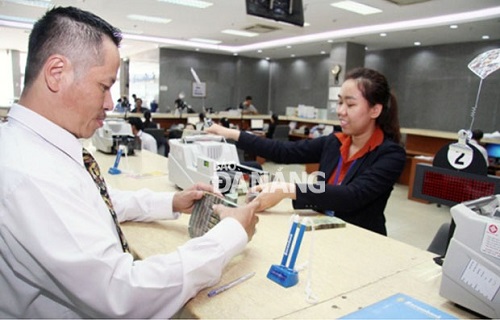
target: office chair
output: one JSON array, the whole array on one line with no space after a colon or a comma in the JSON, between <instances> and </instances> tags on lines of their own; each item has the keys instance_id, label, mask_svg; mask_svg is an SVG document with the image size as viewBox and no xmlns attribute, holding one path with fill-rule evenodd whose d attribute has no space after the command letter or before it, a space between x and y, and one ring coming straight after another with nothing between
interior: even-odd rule
<instances>
[{"instance_id":1,"label":"office chair","mask_svg":"<svg viewBox=\"0 0 500 320\"><path fill-rule=\"evenodd\" d=\"M157 143L157 153L164 156L167 156L167 141L165 137L165 133L164 129L152 128L144 128L144 132L151 134L155 139Z\"/></svg>"},{"instance_id":2,"label":"office chair","mask_svg":"<svg viewBox=\"0 0 500 320\"><path fill-rule=\"evenodd\" d=\"M289 135L290 127L287 125L277 125L274 132L273 139L273 140L288 141L289 141Z\"/></svg>"},{"instance_id":3,"label":"office chair","mask_svg":"<svg viewBox=\"0 0 500 320\"><path fill-rule=\"evenodd\" d=\"M441 256L444 256L446 252L450 238L450 233L451 223L443 223L438 230L435 235L427 249L427 251L437 254Z\"/></svg>"}]
</instances>

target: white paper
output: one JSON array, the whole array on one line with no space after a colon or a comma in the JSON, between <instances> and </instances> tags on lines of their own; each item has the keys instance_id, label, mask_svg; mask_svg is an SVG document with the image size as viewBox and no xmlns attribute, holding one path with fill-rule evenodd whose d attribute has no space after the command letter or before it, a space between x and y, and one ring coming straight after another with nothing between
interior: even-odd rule
<instances>
[{"instance_id":1,"label":"white paper","mask_svg":"<svg viewBox=\"0 0 500 320\"><path fill-rule=\"evenodd\" d=\"M496 293L499 289L500 285L500 277L487 268L476 261L471 259L468 264L462 275L461 280L468 285L474 290L481 294L485 297L490 301L492 301Z\"/></svg>"}]
</instances>

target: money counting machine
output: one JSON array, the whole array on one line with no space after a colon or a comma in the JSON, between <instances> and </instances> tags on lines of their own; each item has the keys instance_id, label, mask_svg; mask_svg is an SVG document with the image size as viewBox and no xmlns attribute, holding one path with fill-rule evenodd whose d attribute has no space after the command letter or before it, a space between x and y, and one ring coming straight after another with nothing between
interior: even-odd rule
<instances>
[{"instance_id":1,"label":"money counting machine","mask_svg":"<svg viewBox=\"0 0 500 320\"><path fill-rule=\"evenodd\" d=\"M249 174L251 183L257 183L261 179L269 176L267 172L240 163L235 145L227 142L223 137L212 135L201 134L183 137L179 139L169 139L170 150L168 163L169 179L179 188L184 189L189 187L198 182L201 182L218 186L220 192L224 194L235 193L244 174Z\"/></svg>"},{"instance_id":2,"label":"money counting machine","mask_svg":"<svg viewBox=\"0 0 500 320\"><path fill-rule=\"evenodd\" d=\"M126 147L127 155L134 155L135 138L130 125L128 122L122 119L115 119L113 120L105 120L103 126L96 131L92 137L92 142L96 149L104 153L116 154L119 149L120 145Z\"/></svg>"},{"instance_id":3,"label":"money counting machine","mask_svg":"<svg viewBox=\"0 0 500 320\"><path fill-rule=\"evenodd\" d=\"M500 195L497 194L462 203L454 206L450 210L456 226L447 250L442 272L442 280L440 290L440 295L462 306L489 318L500 318Z\"/></svg>"}]
</instances>

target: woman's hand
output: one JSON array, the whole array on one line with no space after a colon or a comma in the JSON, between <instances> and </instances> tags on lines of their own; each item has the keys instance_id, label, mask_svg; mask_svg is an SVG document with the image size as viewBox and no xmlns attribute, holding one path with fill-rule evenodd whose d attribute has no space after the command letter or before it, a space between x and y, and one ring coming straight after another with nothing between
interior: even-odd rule
<instances>
[{"instance_id":1,"label":"woman's hand","mask_svg":"<svg viewBox=\"0 0 500 320\"><path fill-rule=\"evenodd\" d=\"M248 237L248 241L251 240L256 231L256 224L258 223L259 219L255 212L259 205L259 201L254 201L250 203L236 208L231 207L227 207L221 204L214 205L213 208L214 212L218 214L223 219L227 217L231 217L237 220L242 226L245 230Z\"/></svg>"},{"instance_id":2,"label":"woman's hand","mask_svg":"<svg viewBox=\"0 0 500 320\"><path fill-rule=\"evenodd\" d=\"M258 194L253 201L247 197L247 202L259 201L259 205L256 212L260 212L265 210L276 205L285 198L296 199L295 188L295 184L291 183L283 182L272 182L258 185L249 190L249 194L253 197L257 192Z\"/></svg>"},{"instance_id":3,"label":"woman's hand","mask_svg":"<svg viewBox=\"0 0 500 320\"><path fill-rule=\"evenodd\" d=\"M230 140L238 141L240 135L240 131L238 130L227 128L217 124L213 124L209 127L204 129L205 132L216 135L222 136L227 139L232 139Z\"/></svg>"}]
</instances>

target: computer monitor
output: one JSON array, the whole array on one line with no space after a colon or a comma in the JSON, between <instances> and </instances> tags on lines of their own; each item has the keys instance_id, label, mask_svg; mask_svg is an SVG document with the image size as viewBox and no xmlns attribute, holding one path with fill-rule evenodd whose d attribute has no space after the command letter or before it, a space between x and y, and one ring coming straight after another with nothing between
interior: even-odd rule
<instances>
[{"instance_id":1,"label":"computer monitor","mask_svg":"<svg viewBox=\"0 0 500 320\"><path fill-rule=\"evenodd\" d=\"M304 23L304 13L302 0L246 0L246 6L247 14L292 24L303 27Z\"/></svg>"},{"instance_id":2,"label":"computer monitor","mask_svg":"<svg viewBox=\"0 0 500 320\"><path fill-rule=\"evenodd\" d=\"M500 163L500 144L492 143L487 143L485 146L485 147L487 151L488 157L493 163L498 164Z\"/></svg>"},{"instance_id":3,"label":"computer monitor","mask_svg":"<svg viewBox=\"0 0 500 320\"><path fill-rule=\"evenodd\" d=\"M187 123L190 123L195 125L200 121L199 118L200 117L188 117L187 119Z\"/></svg>"},{"instance_id":4,"label":"computer monitor","mask_svg":"<svg viewBox=\"0 0 500 320\"><path fill-rule=\"evenodd\" d=\"M264 126L264 120L262 119L251 119L251 126L250 124L251 130L263 130Z\"/></svg>"}]
</instances>

